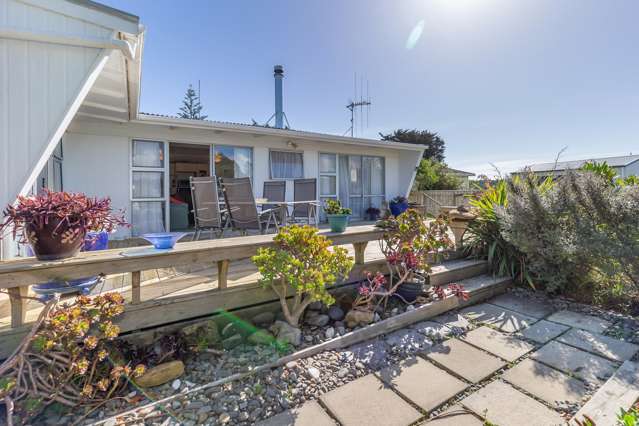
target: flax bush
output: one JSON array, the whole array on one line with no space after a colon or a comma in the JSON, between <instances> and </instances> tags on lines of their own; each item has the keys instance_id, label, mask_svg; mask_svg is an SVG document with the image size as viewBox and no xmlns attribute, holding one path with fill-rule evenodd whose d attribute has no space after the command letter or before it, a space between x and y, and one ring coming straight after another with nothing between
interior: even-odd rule
<instances>
[{"instance_id":1,"label":"flax bush","mask_svg":"<svg viewBox=\"0 0 639 426\"><path fill-rule=\"evenodd\" d=\"M541 284L548 292L569 294L575 298L602 303L624 304L627 308L629 302L636 304L639 290L639 197L639 187L631 179L623 182L615 181L595 170L583 171L570 171L559 179L549 188L541 187L532 175L520 180L511 180L508 184L508 206L497 212L502 238L525 256L525 267L536 283Z\"/></svg>"}]
</instances>

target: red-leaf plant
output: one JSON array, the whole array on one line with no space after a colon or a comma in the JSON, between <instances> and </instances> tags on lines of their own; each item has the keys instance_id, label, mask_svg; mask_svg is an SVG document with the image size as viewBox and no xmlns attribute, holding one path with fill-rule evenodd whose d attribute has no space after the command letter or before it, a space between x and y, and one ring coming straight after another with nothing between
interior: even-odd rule
<instances>
[{"instance_id":1,"label":"red-leaf plant","mask_svg":"<svg viewBox=\"0 0 639 426\"><path fill-rule=\"evenodd\" d=\"M452 243L447 231L447 223L442 219L436 219L427 223L422 215L414 209L409 209L397 217L392 217L384 221L381 226L385 229L380 245L386 260L390 275L388 282L380 272L375 275L367 274L366 280L360 288L358 297L354 303L355 307L373 308L388 300L402 284L415 280L416 276L424 276L430 272L430 267L428 263L429 256L437 257L443 249L451 247Z\"/></svg>"},{"instance_id":2,"label":"red-leaf plant","mask_svg":"<svg viewBox=\"0 0 639 426\"><path fill-rule=\"evenodd\" d=\"M0 240L8 228L12 228L12 235L14 239L20 234L19 242L27 243L27 235L26 230L29 225L33 225L37 229L41 229L52 220L57 219L61 220L54 231L64 232L69 229L73 230L75 233L91 231L102 231L111 232L118 226L128 226L122 211L113 212L110 198L93 198L80 193L56 192L46 190L41 194L34 196L19 196L16 205L8 205L4 212L5 217L4 222L0 223Z\"/></svg>"}]
</instances>

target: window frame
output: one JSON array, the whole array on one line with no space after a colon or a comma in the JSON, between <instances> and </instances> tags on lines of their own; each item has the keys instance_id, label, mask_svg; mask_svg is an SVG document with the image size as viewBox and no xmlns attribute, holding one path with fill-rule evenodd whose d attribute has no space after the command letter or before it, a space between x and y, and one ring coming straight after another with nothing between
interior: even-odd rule
<instances>
[{"instance_id":1,"label":"window frame","mask_svg":"<svg viewBox=\"0 0 639 426\"><path fill-rule=\"evenodd\" d=\"M253 183L254 169L254 147L252 146L233 145L223 144L217 144L211 143L209 151L210 163L210 172L211 176L220 177L216 175L215 164L215 155L217 147L226 147L235 149L238 148L244 149L248 149L250 153L250 158L249 177Z\"/></svg>"},{"instance_id":2,"label":"window frame","mask_svg":"<svg viewBox=\"0 0 639 426\"><path fill-rule=\"evenodd\" d=\"M287 149L269 149L268 159L268 163L269 175L270 180L277 180L290 181L298 179L305 179L304 153L303 151ZM301 176L297 177L273 177L273 172L271 158L272 160L271 153L274 152L281 152L297 154L301 156L302 166L302 171Z\"/></svg>"},{"instance_id":3,"label":"window frame","mask_svg":"<svg viewBox=\"0 0 639 426\"><path fill-rule=\"evenodd\" d=\"M133 203L156 202L161 202L163 205L163 226L165 230L169 229L168 225L170 221L169 213L170 209L169 202L170 183L168 178L169 174L169 148L167 140L143 138L131 137L129 144L129 196L130 220L132 227L136 225L133 222ZM133 178L134 172L161 172L163 176L162 183L162 197L134 197L133 192ZM134 143L137 142L152 142L161 144L163 152L163 163L162 167L134 166L133 162L134 148ZM135 236L132 230L131 232L132 236Z\"/></svg>"}]
</instances>

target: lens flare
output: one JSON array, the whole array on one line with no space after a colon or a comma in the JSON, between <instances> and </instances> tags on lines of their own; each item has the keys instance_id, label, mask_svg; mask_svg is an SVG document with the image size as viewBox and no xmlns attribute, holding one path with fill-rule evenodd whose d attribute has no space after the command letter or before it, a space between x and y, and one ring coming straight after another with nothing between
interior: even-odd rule
<instances>
[{"instance_id":1,"label":"lens flare","mask_svg":"<svg viewBox=\"0 0 639 426\"><path fill-rule=\"evenodd\" d=\"M409 50L413 49L421 38L424 28L425 24L424 20L420 20L417 24L412 30L407 39L406 44L406 49Z\"/></svg>"}]
</instances>

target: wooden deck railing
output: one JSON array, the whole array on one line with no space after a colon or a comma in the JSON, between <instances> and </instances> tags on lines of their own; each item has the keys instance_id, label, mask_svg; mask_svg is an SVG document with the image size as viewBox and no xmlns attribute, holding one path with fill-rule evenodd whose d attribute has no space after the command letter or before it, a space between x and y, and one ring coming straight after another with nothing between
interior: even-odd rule
<instances>
[{"instance_id":1,"label":"wooden deck railing","mask_svg":"<svg viewBox=\"0 0 639 426\"><path fill-rule=\"evenodd\" d=\"M24 324L26 315L25 299L30 285L55 280L65 280L105 274L132 273L131 303L138 306L143 300L141 281L141 271L192 264L217 262L217 291L226 289L230 262L248 258L256 254L259 248L273 246L273 235L252 236L179 243L172 250L142 252L140 247L89 252L84 252L73 258L55 261L40 261L34 258L18 258L0 262L0 289L7 289L10 295L11 311L11 327L15 328ZM344 233L319 232L331 240L334 245L352 244L354 248L356 265L364 265L364 251L369 241L374 241L381 237L383 231L370 225L348 227Z\"/></svg>"}]
</instances>

